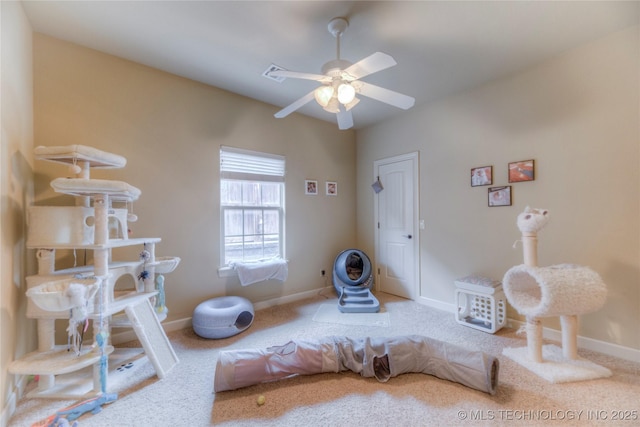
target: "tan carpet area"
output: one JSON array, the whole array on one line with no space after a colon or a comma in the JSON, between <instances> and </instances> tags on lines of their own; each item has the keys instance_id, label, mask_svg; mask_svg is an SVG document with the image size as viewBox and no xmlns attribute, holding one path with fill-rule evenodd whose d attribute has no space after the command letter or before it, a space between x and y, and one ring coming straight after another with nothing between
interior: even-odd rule
<instances>
[{"instance_id":1,"label":"tan carpet area","mask_svg":"<svg viewBox=\"0 0 640 427\"><path fill-rule=\"evenodd\" d=\"M493 335L457 324L454 315L386 294L377 294L383 312L388 313L390 326L347 325L313 321L321 304L337 303L336 295L327 289L310 299L257 311L253 325L241 334L222 340L201 339L190 328L170 333L169 337L180 360L166 378L159 381L150 363L144 363L131 370L126 386L120 386L118 400L108 405L98 415L86 414L79 419L79 427L114 426L203 426L216 425L239 426L387 426L562 425L607 425L640 426L640 363L635 363L580 349L579 356L610 369L614 375L608 378L578 382L552 384L502 355L503 348L526 346L526 337L507 327ZM327 336L395 336L418 334L458 344L471 349L484 351L500 358L499 389L494 396L424 374L405 374L381 383L351 372L302 376L227 392L213 393L214 370L219 349L264 348L293 340ZM9 426L27 426L75 402L24 398L18 404L17 412L10 421ZM265 396L264 406L257 405L258 396Z\"/></svg>"}]
</instances>

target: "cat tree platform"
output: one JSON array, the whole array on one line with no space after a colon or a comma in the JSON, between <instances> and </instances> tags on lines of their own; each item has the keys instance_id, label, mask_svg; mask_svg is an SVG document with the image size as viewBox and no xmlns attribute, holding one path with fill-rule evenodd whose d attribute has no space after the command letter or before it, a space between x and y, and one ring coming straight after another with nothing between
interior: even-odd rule
<instances>
[{"instance_id":1,"label":"cat tree platform","mask_svg":"<svg viewBox=\"0 0 640 427\"><path fill-rule=\"evenodd\" d=\"M56 192L76 197L76 206L32 206L28 214L27 247L37 250L38 274L27 278L27 317L37 319L38 349L9 364L9 372L19 375L40 375L38 386L29 396L57 398L79 398L109 392L109 361L116 352L110 342L112 318L118 318L117 327L131 327L140 341L159 378L163 378L179 361L159 321L167 316L164 304L164 278L159 275L173 272L181 260L177 257L155 257L155 247L161 238L128 238L128 220L135 221L135 215L129 213L127 207L141 195L140 189L121 181L90 178L90 168L108 169L125 167L127 161L124 157L82 145L36 147L35 158L69 165L69 170L75 177L54 179L50 184ZM93 264L56 270L56 253L58 249L93 250ZM139 261L112 261L112 248L142 245ZM55 321L68 319L71 345L55 345ZM93 321L93 343L83 343L77 327L89 320ZM131 275L136 287L125 292L114 289L119 277ZM126 207L114 207L112 203L126 203ZM92 369L92 374L87 375L86 369Z\"/></svg>"}]
</instances>

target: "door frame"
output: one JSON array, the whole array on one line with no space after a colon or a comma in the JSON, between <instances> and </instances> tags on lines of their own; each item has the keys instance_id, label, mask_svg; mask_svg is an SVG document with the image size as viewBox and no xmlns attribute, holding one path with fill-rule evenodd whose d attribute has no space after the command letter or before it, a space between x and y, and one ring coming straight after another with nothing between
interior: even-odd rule
<instances>
[{"instance_id":1,"label":"door frame","mask_svg":"<svg viewBox=\"0 0 640 427\"><path fill-rule=\"evenodd\" d=\"M420 244L419 209L419 152L415 151L401 155L394 156L374 161L373 174L374 182L377 182L379 175L379 168L383 165L402 161L411 160L413 168L413 204L414 236L412 249L414 254L414 275L415 281L412 292L414 301L419 300L421 296L420 259ZM380 254L380 239L378 226L379 218L379 199L378 194L374 194L374 225L375 247L375 268L374 273L376 277L375 284L376 290L380 291L380 268L378 262L378 254Z\"/></svg>"}]
</instances>

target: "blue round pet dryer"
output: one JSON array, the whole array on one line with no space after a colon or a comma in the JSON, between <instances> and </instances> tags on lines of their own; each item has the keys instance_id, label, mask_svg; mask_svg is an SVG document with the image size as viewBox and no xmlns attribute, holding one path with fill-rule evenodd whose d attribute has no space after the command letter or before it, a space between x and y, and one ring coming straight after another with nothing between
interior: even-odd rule
<instances>
[{"instance_id":1,"label":"blue round pet dryer","mask_svg":"<svg viewBox=\"0 0 640 427\"><path fill-rule=\"evenodd\" d=\"M363 252L357 249L349 249L342 252L336 257L333 270L333 284L339 296L339 300L338 307L341 312L358 313L367 312L379 312L379 302L370 291L374 283L371 262L367 255Z\"/></svg>"}]
</instances>

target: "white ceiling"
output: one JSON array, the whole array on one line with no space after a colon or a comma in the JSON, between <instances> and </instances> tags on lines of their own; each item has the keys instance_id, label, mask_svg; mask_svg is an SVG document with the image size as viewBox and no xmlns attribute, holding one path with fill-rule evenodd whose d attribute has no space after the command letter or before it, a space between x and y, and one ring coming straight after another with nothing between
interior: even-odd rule
<instances>
[{"instance_id":1,"label":"white ceiling","mask_svg":"<svg viewBox=\"0 0 640 427\"><path fill-rule=\"evenodd\" d=\"M639 2L591 1L332 1L23 1L24 9L35 31L147 65L283 108L318 85L314 81L287 79L280 84L261 75L273 63L290 70L319 73L323 64L336 57L336 40L326 29L330 19L337 16L349 18L350 26L342 37L341 57L355 62L377 51L392 55L399 65L364 78L368 82L415 97L417 106L519 71L576 46L640 22ZM356 130L402 113L402 110L364 97L352 111ZM314 101L297 112L335 123L335 115L326 112Z\"/></svg>"}]
</instances>

